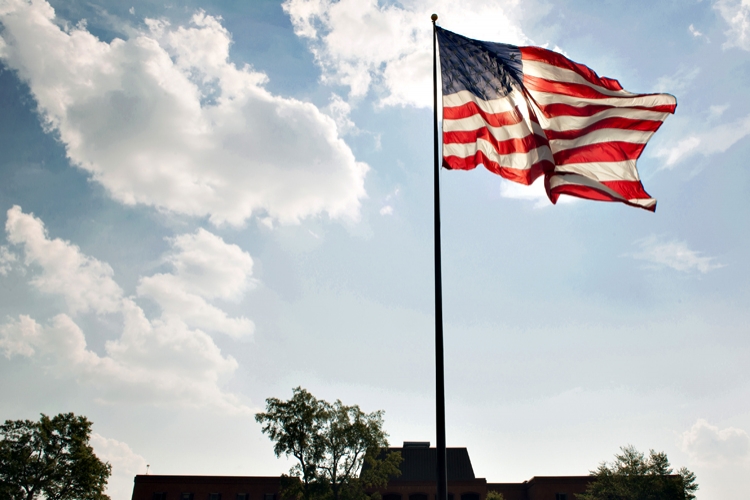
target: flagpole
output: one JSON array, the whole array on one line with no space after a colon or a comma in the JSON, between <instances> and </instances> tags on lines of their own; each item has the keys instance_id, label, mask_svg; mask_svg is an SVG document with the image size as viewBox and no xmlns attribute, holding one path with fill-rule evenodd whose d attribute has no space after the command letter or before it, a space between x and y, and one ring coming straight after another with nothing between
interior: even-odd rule
<instances>
[{"instance_id":1,"label":"flagpole","mask_svg":"<svg viewBox=\"0 0 750 500\"><path fill-rule=\"evenodd\" d=\"M433 28L433 100L434 122L434 234L435 256L434 260L435 268L435 327L436 383L436 438L437 466L437 489L436 500L447 500L447 473L445 419L444 357L443 336L441 261L440 212L439 173L440 169L439 159L437 89L437 72L436 23L438 17L435 13L431 17Z\"/></svg>"}]
</instances>

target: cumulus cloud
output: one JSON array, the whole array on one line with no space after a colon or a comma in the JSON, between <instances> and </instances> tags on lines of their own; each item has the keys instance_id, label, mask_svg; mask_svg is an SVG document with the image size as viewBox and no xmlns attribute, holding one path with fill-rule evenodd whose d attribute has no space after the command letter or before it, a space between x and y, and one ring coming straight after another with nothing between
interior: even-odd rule
<instances>
[{"instance_id":1,"label":"cumulus cloud","mask_svg":"<svg viewBox=\"0 0 750 500\"><path fill-rule=\"evenodd\" d=\"M545 190L543 177L539 179L529 186L501 179L500 184L500 195L505 198L528 201L534 203L533 208L538 209L553 206L548 197ZM558 200L557 205L569 204L579 202L580 198L565 195L567 196L561 196Z\"/></svg>"},{"instance_id":2,"label":"cumulus cloud","mask_svg":"<svg viewBox=\"0 0 750 500\"><path fill-rule=\"evenodd\" d=\"M13 265L17 259L16 255L9 251L8 246L0 246L0 275L6 276L11 269Z\"/></svg>"},{"instance_id":3,"label":"cumulus cloud","mask_svg":"<svg viewBox=\"0 0 750 500\"><path fill-rule=\"evenodd\" d=\"M696 155L709 156L718 153L722 153L741 140L750 135L750 115L731 122L719 125L701 132L691 134L684 138L670 145L664 145L654 150L653 156L664 159L662 169L673 169L688 159ZM709 118L716 119L724 110L713 106L709 111Z\"/></svg>"},{"instance_id":4,"label":"cumulus cloud","mask_svg":"<svg viewBox=\"0 0 750 500\"><path fill-rule=\"evenodd\" d=\"M737 47L744 50L750 50L750 2L747 0L717 0L713 6L720 14L729 26L729 29L725 32L727 39L723 46L725 48Z\"/></svg>"},{"instance_id":5,"label":"cumulus cloud","mask_svg":"<svg viewBox=\"0 0 750 500\"><path fill-rule=\"evenodd\" d=\"M432 100L431 82L432 54L430 14L439 12L441 26L460 32L471 32L472 37L518 44L528 41L514 16L522 11L520 0L476 0L469 2L411 0L383 3L376 0L286 0L282 5L291 20L297 35L307 40L310 48L322 70L324 82L348 87L352 98L362 97L375 88L380 96L379 105L388 105L430 107Z\"/></svg>"},{"instance_id":6,"label":"cumulus cloud","mask_svg":"<svg viewBox=\"0 0 750 500\"><path fill-rule=\"evenodd\" d=\"M58 133L72 163L85 170L116 199L126 204L140 203L193 216L208 216L213 223L241 224L253 214L293 223L304 217L324 212L334 218L358 218L361 199L365 196L364 179L368 167L356 159L339 134L335 121L310 103L273 95L264 88L267 77L247 66L238 67L228 60L231 36L218 19L199 11L188 26L172 26L165 20L146 20L148 29L127 39L102 42L82 26L63 29L47 1L5 0L0 7L0 60L28 84L46 129Z\"/></svg>"},{"instance_id":7,"label":"cumulus cloud","mask_svg":"<svg viewBox=\"0 0 750 500\"><path fill-rule=\"evenodd\" d=\"M41 273L32 278L31 283L43 292L63 296L72 314L92 311L100 314L118 311L123 297L121 289L113 279L113 271L110 265L84 255L78 247L58 238L49 239L43 223L38 219L23 213L19 206L15 206L7 212L6 230L8 241L24 247L24 262L26 266L35 265L41 269Z\"/></svg>"},{"instance_id":8,"label":"cumulus cloud","mask_svg":"<svg viewBox=\"0 0 750 500\"><path fill-rule=\"evenodd\" d=\"M334 93L331 96L329 104L326 110L328 113L335 121L339 130L343 133L355 134L359 132L356 126L350 117L351 109L351 105L340 96Z\"/></svg>"},{"instance_id":9,"label":"cumulus cloud","mask_svg":"<svg viewBox=\"0 0 750 500\"><path fill-rule=\"evenodd\" d=\"M131 498L133 487L133 479L135 475L145 473L147 463L145 458L133 451L127 443L105 437L93 432L90 439L90 444L93 448L96 455L102 460L111 464L112 468L112 474L108 481L106 492L112 500L127 500Z\"/></svg>"},{"instance_id":10,"label":"cumulus cloud","mask_svg":"<svg viewBox=\"0 0 750 500\"><path fill-rule=\"evenodd\" d=\"M149 404L176 404L188 406L208 406L231 412L250 412L236 396L220 389L222 385L236 370L239 364L230 356L224 356L209 334L194 327L212 313L220 320L217 329L225 328L231 334L238 334L243 325L250 331L253 324L241 317L234 325L224 312L204 302L210 297L238 298L246 286L252 264L250 256L205 230L173 239L173 252L166 257L175 268L175 274L156 275L156 282L170 275L179 297L194 296L193 302L182 303L184 315L179 314L178 300L170 301L169 293L144 295L155 299L164 310L161 316L150 319L132 298L126 296L114 280L112 269L106 264L82 253L78 247L60 239L50 239L42 221L16 207L8 210L7 239L23 249L24 261L32 276L30 283L42 292L64 297L69 312L60 314L43 324L24 314L0 326L0 348L8 358L15 356L29 357L51 371L75 377L80 383L95 387L103 401L125 401ZM113 315L122 318L122 332L119 338L106 342L103 356L88 348L85 335L72 316L83 311ZM213 272L231 274L232 268L245 277L231 277L230 283L221 283L214 277L205 276ZM229 262L209 263L210 252L217 258ZM196 312L187 308L204 306Z\"/></svg>"},{"instance_id":11,"label":"cumulus cloud","mask_svg":"<svg viewBox=\"0 0 750 500\"><path fill-rule=\"evenodd\" d=\"M200 228L195 234L182 235L172 239L173 249L165 259L174 267L174 273L162 273L147 277L141 278L137 290L139 296L153 299L163 310L162 318L166 321L176 317L192 326L208 330L223 332L235 337L251 334L254 328L252 321L246 318L230 318L224 311L206 301L212 299L239 300L251 283L251 275L253 264L252 257L235 245L226 244L220 237Z\"/></svg>"},{"instance_id":12,"label":"cumulus cloud","mask_svg":"<svg viewBox=\"0 0 750 500\"><path fill-rule=\"evenodd\" d=\"M701 253L690 249L685 242L675 240L671 241L663 241L655 236L651 236L638 242L641 250L631 255L634 258L647 261L660 266L665 266L683 272L692 272L696 271L704 274L715 269L722 267L724 266L716 262L714 257L701 256Z\"/></svg>"},{"instance_id":13,"label":"cumulus cloud","mask_svg":"<svg viewBox=\"0 0 750 500\"><path fill-rule=\"evenodd\" d=\"M747 459L750 454L750 437L746 431L731 427L720 429L703 419L698 419L694 425L681 435L681 446L683 450L696 460L707 464L720 465L724 463L735 463L740 460Z\"/></svg>"}]
</instances>

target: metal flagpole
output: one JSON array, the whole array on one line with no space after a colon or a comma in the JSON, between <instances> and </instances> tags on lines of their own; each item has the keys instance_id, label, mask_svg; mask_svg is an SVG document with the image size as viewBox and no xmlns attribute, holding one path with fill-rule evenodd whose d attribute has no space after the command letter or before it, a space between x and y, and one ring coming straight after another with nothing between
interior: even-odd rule
<instances>
[{"instance_id":1,"label":"metal flagpole","mask_svg":"<svg viewBox=\"0 0 750 500\"><path fill-rule=\"evenodd\" d=\"M436 27L435 23L438 18L437 14L432 14L431 18L433 25L433 99L434 121L434 222L435 266L435 320L436 324L435 337L436 372L436 441L437 463L437 491L436 500L447 500L447 473L445 423L445 399L444 376L443 332L441 264L440 212L439 171L438 116L437 97L437 61L436 38Z\"/></svg>"}]
</instances>

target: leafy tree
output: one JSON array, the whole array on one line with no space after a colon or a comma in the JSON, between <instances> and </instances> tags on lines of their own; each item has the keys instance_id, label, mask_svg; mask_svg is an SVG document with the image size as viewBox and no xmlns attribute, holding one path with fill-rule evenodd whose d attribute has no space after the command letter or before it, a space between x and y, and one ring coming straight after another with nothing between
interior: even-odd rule
<instances>
[{"instance_id":1,"label":"leafy tree","mask_svg":"<svg viewBox=\"0 0 750 500\"><path fill-rule=\"evenodd\" d=\"M675 473L671 467L666 454L650 450L648 458L631 445L621 448L621 454L616 454L613 463L602 462L596 471L590 473L597 478L588 487L585 493L577 495L577 500L693 500L698 486L695 474L683 467Z\"/></svg>"},{"instance_id":2,"label":"leafy tree","mask_svg":"<svg viewBox=\"0 0 750 500\"><path fill-rule=\"evenodd\" d=\"M490 489L487 493L486 498L485 500L504 500L504 496L499 492L491 490Z\"/></svg>"},{"instance_id":3,"label":"leafy tree","mask_svg":"<svg viewBox=\"0 0 750 500\"><path fill-rule=\"evenodd\" d=\"M382 453L388 446L387 435L383 428L383 411L365 414L357 405L347 406L338 400L332 404L316 398L303 388L298 387L293 390L293 397L286 402L272 397L266 400L266 412L256 414L255 420L262 425L262 430L273 441L275 456L292 456L298 461L282 479L282 492L285 497L308 500L364 500L367 496L366 489L385 486L390 476L400 475L399 465L401 461L400 453Z\"/></svg>"},{"instance_id":4,"label":"leafy tree","mask_svg":"<svg viewBox=\"0 0 750 500\"><path fill-rule=\"evenodd\" d=\"M92 423L82 416L66 413L50 418L43 414L38 422L27 420L6 420L0 429L0 494L3 499L22 500L33 500L40 498L47 500L109 500L108 496L103 493L112 470L110 465L99 460L89 444Z\"/></svg>"}]
</instances>

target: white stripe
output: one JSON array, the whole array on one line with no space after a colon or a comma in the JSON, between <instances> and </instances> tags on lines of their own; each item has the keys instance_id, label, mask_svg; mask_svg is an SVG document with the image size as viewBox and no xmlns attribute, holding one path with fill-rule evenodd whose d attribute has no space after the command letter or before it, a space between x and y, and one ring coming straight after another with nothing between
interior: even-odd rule
<instances>
[{"instance_id":1,"label":"white stripe","mask_svg":"<svg viewBox=\"0 0 750 500\"><path fill-rule=\"evenodd\" d=\"M578 130L585 128L603 119L617 117L638 120L649 120L663 122L669 114L664 112L627 108L612 108L600 112L590 116L559 116L552 118L547 118L541 113L536 114L545 129L557 131Z\"/></svg>"},{"instance_id":2,"label":"white stripe","mask_svg":"<svg viewBox=\"0 0 750 500\"><path fill-rule=\"evenodd\" d=\"M623 108L632 107L653 107L663 105L673 105L677 103L673 96L666 94L643 95L631 97L587 98L544 92L537 91L529 89L529 92L536 101L541 105L558 104L556 103L580 106L591 104L606 105Z\"/></svg>"},{"instance_id":3,"label":"white stripe","mask_svg":"<svg viewBox=\"0 0 750 500\"><path fill-rule=\"evenodd\" d=\"M443 132L472 131L486 127L495 138L500 141L511 139L519 139L527 136L533 132L545 138L544 129L537 123L530 121L523 121L516 124L497 127L490 126L481 115L477 114L466 118L452 120L447 119L443 121Z\"/></svg>"},{"instance_id":4,"label":"white stripe","mask_svg":"<svg viewBox=\"0 0 750 500\"><path fill-rule=\"evenodd\" d=\"M640 181L636 167L636 160L627 160L619 162L599 162L567 164L556 166L555 172L568 173L574 173L589 177L599 181L617 181L621 180L628 181Z\"/></svg>"},{"instance_id":5,"label":"white stripe","mask_svg":"<svg viewBox=\"0 0 750 500\"><path fill-rule=\"evenodd\" d=\"M547 63L539 61L523 60L523 74L563 83L572 83L584 85L606 95L627 97L636 95L632 93L624 90L611 90L601 86L591 83L582 76L574 71Z\"/></svg>"},{"instance_id":6,"label":"white stripe","mask_svg":"<svg viewBox=\"0 0 750 500\"><path fill-rule=\"evenodd\" d=\"M557 152L573 148L594 144L617 141L618 142L627 142L637 144L645 144L655 132L651 131L627 130L621 129L608 128L592 131L578 138L565 140L557 139L550 141L550 146L554 152Z\"/></svg>"},{"instance_id":7,"label":"white stripe","mask_svg":"<svg viewBox=\"0 0 750 500\"><path fill-rule=\"evenodd\" d=\"M462 158L472 157L476 154L477 150L481 150L488 159L497 163L501 166L521 170L529 170L533 164L543 160L547 160L554 163L552 154L548 147L544 146L537 148L526 153L499 154L489 142L481 139L473 143L465 144L448 143L443 145L443 157L456 156Z\"/></svg>"},{"instance_id":8,"label":"white stripe","mask_svg":"<svg viewBox=\"0 0 750 500\"><path fill-rule=\"evenodd\" d=\"M476 103L484 112L493 114L511 111L515 109L516 104L520 104L525 102L523 95L519 92L515 90L505 97L492 100L484 100L477 96L466 90L463 90L452 94L443 95L443 107L457 107L472 102Z\"/></svg>"},{"instance_id":9,"label":"white stripe","mask_svg":"<svg viewBox=\"0 0 750 500\"><path fill-rule=\"evenodd\" d=\"M657 202L657 200L653 198L635 198L633 199L629 199L628 202L630 203L649 208L654 206Z\"/></svg>"},{"instance_id":10,"label":"white stripe","mask_svg":"<svg viewBox=\"0 0 750 500\"><path fill-rule=\"evenodd\" d=\"M652 198L642 198L626 199L620 194L595 180L579 175L567 175L561 176L552 174L549 179L549 185L551 191L559 187L567 185L580 185L593 188L607 193L614 198L623 201L627 201L634 204L645 207L651 207L656 204L656 200Z\"/></svg>"},{"instance_id":11,"label":"white stripe","mask_svg":"<svg viewBox=\"0 0 750 500\"><path fill-rule=\"evenodd\" d=\"M615 198L621 200L625 200L625 198L620 194L597 181L581 175L555 175L553 174L549 179L550 190L567 185L581 185L603 191Z\"/></svg>"}]
</instances>

